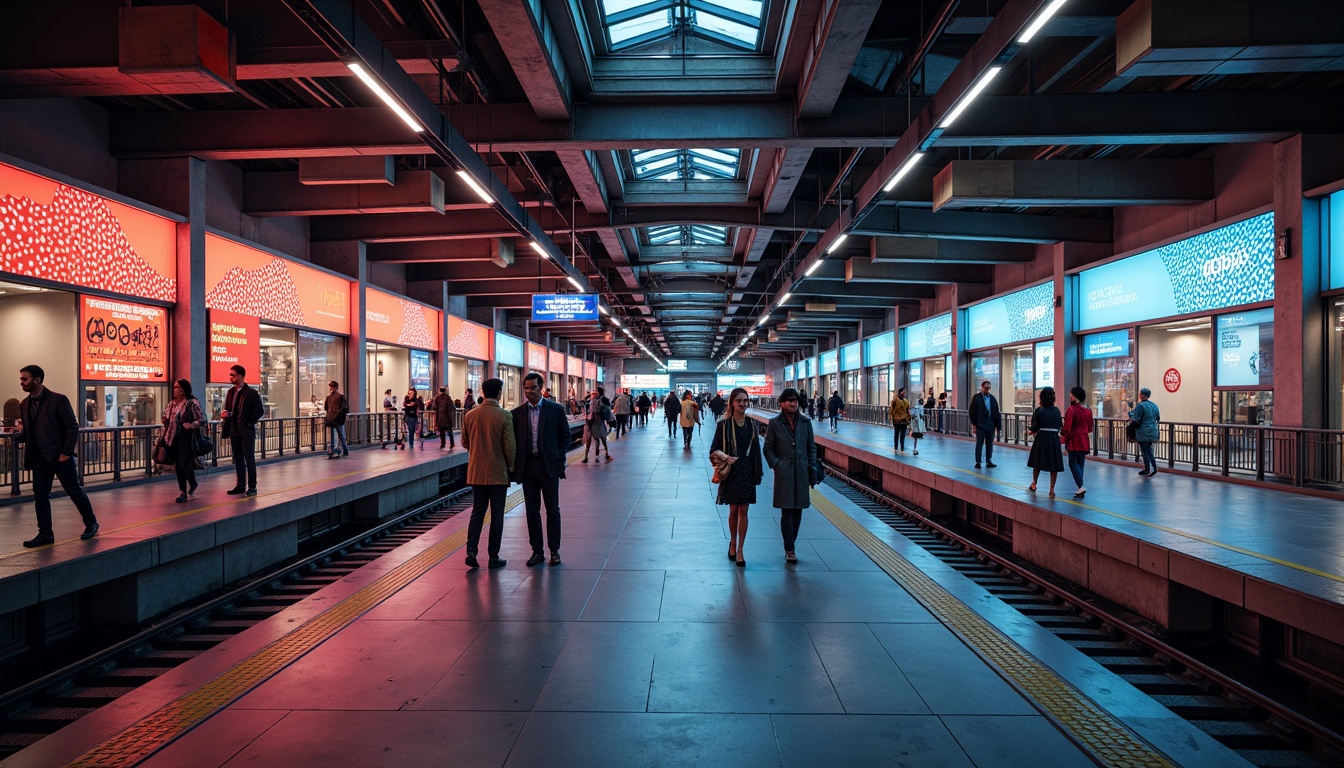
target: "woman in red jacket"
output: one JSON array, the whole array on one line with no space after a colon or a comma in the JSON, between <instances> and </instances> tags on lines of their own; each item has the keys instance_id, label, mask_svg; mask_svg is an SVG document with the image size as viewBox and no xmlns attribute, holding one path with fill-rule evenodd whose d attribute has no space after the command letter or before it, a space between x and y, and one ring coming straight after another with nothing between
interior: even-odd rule
<instances>
[{"instance_id":1,"label":"woman in red jacket","mask_svg":"<svg viewBox=\"0 0 1344 768\"><path fill-rule=\"evenodd\" d=\"M1070 392L1070 404L1064 415L1061 437L1068 455L1068 466L1077 486L1075 498L1085 497L1086 490L1084 486L1084 466L1086 457L1090 449L1090 436L1093 426L1093 414L1085 404L1086 392L1083 388L1075 386Z\"/></svg>"}]
</instances>

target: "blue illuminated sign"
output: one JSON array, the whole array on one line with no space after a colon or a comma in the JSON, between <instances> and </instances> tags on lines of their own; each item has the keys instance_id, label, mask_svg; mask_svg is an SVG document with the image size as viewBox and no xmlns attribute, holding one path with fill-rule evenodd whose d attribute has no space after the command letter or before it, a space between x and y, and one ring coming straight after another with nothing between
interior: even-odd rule
<instances>
[{"instance_id":1,"label":"blue illuminated sign","mask_svg":"<svg viewBox=\"0 0 1344 768\"><path fill-rule=\"evenodd\" d=\"M1273 309L1265 309L1219 316L1216 323L1216 385L1221 386L1243 386L1258 387L1272 384L1273 334Z\"/></svg>"},{"instance_id":2,"label":"blue illuminated sign","mask_svg":"<svg viewBox=\"0 0 1344 768\"><path fill-rule=\"evenodd\" d=\"M923 393L923 361L909 362L908 371L907 384L909 391L916 393Z\"/></svg>"},{"instance_id":3,"label":"blue illuminated sign","mask_svg":"<svg viewBox=\"0 0 1344 768\"><path fill-rule=\"evenodd\" d=\"M820 374L824 376L837 373L838 367L838 351L833 349L829 351L821 353L818 357L820 369Z\"/></svg>"},{"instance_id":4,"label":"blue illuminated sign","mask_svg":"<svg viewBox=\"0 0 1344 768\"><path fill-rule=\"evenodd\" d=\"M1083 359L1101 359L1119 357L1126 357L1130 355L1130 332L1126 330L1120 330L1082 336Z\"/></svg>"},{"instance_id":5,"label":"blue illuminated sign","mask_svg":"<svg viewBox=\"0 0 1344 768\"><path fill-rule=\"evenodd\" d=\"M895 331L888 331L869 338L864 341L864 358L868 367L893 364L895 360Z\"/></svg>"},{"instance_id":6,"label":"blue illuminated sign","mask_svg":"<svg viewBox=\"0 0 1344 768\"><path fill-rule=\"evenodd\" d=\"M802 372L799 379L808 379L815 375L815 357L803 360L800 364L802 367Z\"/></svg>"},{"instance_id":7,"label":"blue illuminated sign","mask_svg":"<svg viewBox=\"0 0 1344 768\"><path fill-rule=\"evenodd\" d=\"M495 354L497 363L522 368L525 364L525 343L520 339L495 331Z\"/></svg>"},{"instance_id":8,"label":"blue illuminated sign","mask_svg":"<svg viewBox=\"0 0 1344 768\"><path fill-rule=\"evenodd\" d=\"M432 371L431 356L429 352L418 350L410 350L410 370L411 386L418 390L429 390L432 386Z\"/></svg>"},{"instance_id":9,"label":"blue illuminated sign","mask_svg":"<svg viewBox=\"0 0 1344 768\"><path fill-rule=\"evenodd\" d=\"M1272 213L1261 215L1078 274L1079 326L1082 330L1219 309L1274 299L1274 237Z\"/></svg>"},{"instance_id":10,"label":"blue illuminated sign","mask_svg":"<svg viewBox=\"0 0 1344 768\"><path fill-rule=\"evenodd\" d=\"M785 366L783 375L786 382L790 382L794 381L794 373L795 367L791 364Z\"/></svg>"},{"instance_id":11,"label":"blue illuminated sign","mask_svg":"<svg viewBox=\"0 0 1344 768\"><path fill-rule=\"evenodd\" d=\"M966 311L967 348L971 350L1005 345L1026 340L1052 337L1054 332L1053 283L1044 283L969 307Z\"/></svg>"},{"instance_id":12,"label":"blue illuminated sign","mask_svg":"<svg viewBox=\"0 0 1344 768\"><path fill-rule=\"evenodd\" d=\"M902 361L945 355L951 353L951 314L947 313L901 328L900 356Z\"/></svg>"},{"instance_id":13,"label":"blue illuminated sign","mask_svg":"<svg viewBox=\"0 0 1344 768\"><path fill-rule=\"evenodd\" d=\"M1344 288L1344 190L1330 196L1327 204L1324 208L1327 218L1328 239L1327 244L1329 251L1327 257L1329 265L1327 283L1330 289Z\"/></svg>"},{"instance_id":14,"label":"blue illuminated sign","mask_svg":"<svg viewBox=\"0 0 1344 768\"><path fill-rule=\"evenodd\" d=\"M605 382L605 366L598 366L597 371L597 382L601 383Z\"/></svg>"},{"instance_id":15,"label":"blue illuminated sign","mask_svg":"<svg viewBox=\"0 0 1344 768\"><path fill-rule=\"evenodd\" d=\"M840 347L840 371L847 371L856 370L862 367L861 360L861 342L854 342Z\"/></svg>"},{"instance_id":16,"label":"blue illuminated sign","mask_svg":"<svg viewBox=\"0 0 1344 768\"><path fill-rule=\"evenodd\" d=\"M598 296L594 294L534 294L532 298L532 322L589 321L598 321Z\"/></svg>"}]
</instances>

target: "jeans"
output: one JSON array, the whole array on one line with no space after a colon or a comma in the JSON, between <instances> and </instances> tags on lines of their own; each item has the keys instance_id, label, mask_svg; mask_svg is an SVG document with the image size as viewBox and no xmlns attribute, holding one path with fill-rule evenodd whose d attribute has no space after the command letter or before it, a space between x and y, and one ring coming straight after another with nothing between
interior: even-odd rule
<instances>
[{"instance_id":1,"label":"jeans","mask_svg":"<svg viewBox=\"0 0 1344 768\"><path fill-rule=\"evenodd\" d=\"M329 426L329 455L344 455L348 454L345 424Z\"/></svg>"},{"instance_id":2,"label":"jeans","mask_svg":"<svg viewBox=\"0 0 1344 768\"><path fill-rule=\"evenodd\" d=\"M1081 489L1084 485L1084 466L1087 455L1087 451L1068 451L1068 466L1077 487Z\"/></svg>"},{"instance_id":3,"label":"jeans","mask_svg":"<svg viewBox=\"0 0 1344 768\"><path fill-rule=\"evenodd\" d=\"M994 440L994 428L987 429L979 426L975 426L976 439L975 448L975 460L977 464L981 463L982 446L984 453L985 461L992 461L992 456Z\"/></svg>"},{"instance_id":4,"label":"jeans","mask_svg":"<svg viewBox=\"0 0 1344 768\"><path fill-rule=\"evenodd\" d=\"M780 518L781 531L785 553L795 551L795 545L801 521L802 509L780 509Z\"/></svg>"},{"instance_id":5,"label":"jeans","mask_svg":"<svg viewBox=\"0 0 1344 768\"><path fill-rule=\"evenodd\" d=\"M1156 471L1157 469L1154 453L1154 447L1155 443L1150 441L1140 441L1138 444L1140 449L1143 465L1146 470Z\"/></svg>"},{"instance_id":6,"label":"jeans","mask_svg":"<svg viewBox=\"0 0 1344 768\"><path fill-rule=\"evenodd\" d=\"M836 431L839 419L839 413L829 415L830 427L832 431Z\"/></svg>"},{"instance_id":7,"label":"jeans","mask_svg":"<svg viewBox=\"0 0 1344 768\"><path fill-rule=\"evenodd\" d=\"M666 417L669 435L669 439L675 437L678 420L678 416L670 415Z\"/></svg>"},{"instance_id":8,"label":"jeans","mask_svg":"<svg viewBox=\"0 0 1344 768\"><path fill-rule=\"evenodd\" d=\"M683 437L685 447L690 447L695 427L692 425L682 427Z\"/></svg>"},{"instance_id":9,"label":"jeans","mask_svg":"<svg viewBox=\"0 0 1344 768\"><path fill-rule=\"evenodd\" d=\"M466 550L469 555L476 555L483 526L483 520L488 507L491 517L488 545L489 557L497 557L501 548L504 523L505 506L507 495L508 485L473 485L473 507L468 527Z\"/></svg>"},{"instance_id":10,"label":"jeans","mask_svg":"<svg viewBox=\"0 0 1344 768\"><path fill-rule=\"evenodd\" d=\"M32 471L32 487L35 498L35 507L39 535L54 536L53 527L50 494L54 480L59 480L62 488L70 498L79 512L86 527L96 524L97 520L88 497L81 487L74 457L62 462L54 459L48 460L38 455L33 458Z\"/></svg>"},{"instance_id":11,"label":"jeans","mask_svg":"<svg viewBox=\"0 0 1344 768\"><path fill-rule=\"evenodd\" d=\"M905 443L908 427L908 423L896 423L894 426L894 449L903 451L905 448Z\"/></svg>"},{"instance_id":12,"label":"jeans","mask_svg":"<svg viewBox=\"0 0 1344 768\"><path fill-rule=\"evenodd\" d=\"M255 440L253 436L245 436L231 435L230 440L232 457L237 479L236 487L255 489L257 484L257 478L255 454Z\"/></svg>"},{"instance_id":13,"label":"jeans","mask_svg":"<svg viewBox=\"0 0 1344 768\"><path fill-rule=\"evenodd\" d=\"M408 434L409 447L414 448L418 429L419 421L418 417L406 416L405 421Z\"/></svg>"},{"instance_id":14,"label":"jeans","mask_svg":"<svg viewBox=\"0 0 1344 768\"><path fill-rule=\"evenodd\" d=\"M452 427L443 427L440 431L440 445L441 449L447 445L455 448L455 441Z\"/></svg>"}]
</instances>

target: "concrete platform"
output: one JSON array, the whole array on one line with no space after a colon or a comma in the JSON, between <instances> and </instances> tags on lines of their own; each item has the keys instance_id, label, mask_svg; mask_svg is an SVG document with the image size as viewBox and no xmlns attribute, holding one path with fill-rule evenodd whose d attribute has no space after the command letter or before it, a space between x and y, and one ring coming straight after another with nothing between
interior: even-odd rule
<instances>
[{"instance_id":1,"label":"concrete platform","mask_svg":"<svg viewBox=\"0 0 1344 768\"><path fill-rule=\"evenodd\" d=\"M825 422L817 421L817 440L829 463L880 478L886 492L933 513L977 516L985 527L1005 527L991 516L1010 520L1013 551L1174 630L1201 631L1214 620L1211 597L1339 643L1344 642L1344 505L1340 500L1160 471L1152 478L1138 477L1136 466L1089 460L1085 471L1086 498L1074 499L1075 484L1067 471L1059 474L1055 498L1048 497L1048 475L1042 475L1035 493L1028 490L1031 479L1026 450L998 443L994 450L995 468L975 469L973 441L928 433L918 444L920 455L894 453L892 428L842 421L834 434ZM763 421L774 414L762 411L752 414Z\"/></svg>"},{"instance_id":2,"label":"concrete platform","mask_svg":"<svg viewBox=\"0 0 1344 768\"><path fill-rule=\"evenodd\" d=\"M468 570L462 562L463 514L8 760L5 766L95 764L114 755L149 766L332 765L658 766L725 765L1091 766L1098 742L1082 733L1094 725L1142 753L1192 767L1246 765L1234 755L1091 661L828 489L818 489L802 524L798 565L785 565L767 474L751 516L744 569L726 559L726 508L713 505L706 431L687 452L657 424L611 444L615 462L571 463L562 486L563 565L525 567L529 546L520 509L507 516L503 570ZM1073 704L1084 726L1063 726L1058 705L1024 695L1020 677L993 661L1005 653ZM914 569L899 579L872 558L876 554ZM982 627L973 637L962 633L969 621Z\"/></svg>"}]
</instances>

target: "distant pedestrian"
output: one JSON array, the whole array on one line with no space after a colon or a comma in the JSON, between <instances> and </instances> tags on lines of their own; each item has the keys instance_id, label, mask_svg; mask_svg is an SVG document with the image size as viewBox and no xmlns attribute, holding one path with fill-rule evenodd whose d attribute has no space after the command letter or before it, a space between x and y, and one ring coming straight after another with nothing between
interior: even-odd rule
<instances>
[{"instance_id":1,"label":"distant pedestrian","mask_svg":"<svg viewBox=\"0 0 1344 768\"><path fill-rule=\"evenodd\" d=\"M779 397L780 413L769 421L766 427L763 454L765 460L774 472L773 505L780 509L781 533L787 563L797 562L796 543L801 521L802 510L810 506L810 489L822 481L821 469L817 462L817 452L811 420L799 411L799 394L792 388L785 388Z\"/></svg>"},{"instance_id":2,"label":"distant pedestrian","mask_svg":"<svg viewBox=\"0 0 1344 768\"><path fill-rule=\"evenodd\" d=\"M936 415L937 431L939 434L946 432L945 419L945 412L948 407L947 392L943 392L938 395L936 406L925 402L925 416L927 421L930 409L936 409L935 417Z\"/></svg>"},{"instance_id":3,"label":"distant pedestrian","mask_svg":"<svg viewBox=\"0 0 1344 768\"><path fill-rule=\"evenodd\" d=\"M1129 412L1129 420L1135 424L1135 441L1138 443L1144 468L1137 474L1147 477L1153 476L1158 472L1154 454L1154 445L1160 438L1159 427L1160 411L1157 405L1151 401L1151 390L1146 387L1139 389L1139 401Z\"/></svg>"},{"instance_id":4,"label":"distant pedestrian","mask_svg":"<svg viewBox=\"0 0 1344 768\"><path fill-rule=\"evenodd\" d=\"M473 508L468 527L465 564L470 568L479 568L477 557L484 517L488 510L491 517L488 545L488 568L502 568L508 562L499 557L502 541L507 490L514 474L516 455L515 433L511 413L500 407L498 400L502 392L503 381L495 377L482 383L483 403L463 415L461 442L469 454L466 481L473 491Z\"/></svg>"},{"instance_id":5,"label":"distant pedestrian","mask_svg":"<svg viewBox=\"0 0 1344 768\"><path fill-rule=\"evenodd\" d=\"M446 387L441 386L438 393L432 400L430 406L435 415L435 427L439 433L440 439L440 449L446 447L455 448L455 442L453 432L456 420L456 408L453 400Z\"/></svg>"},{"instance_id":6,"label":"distant pedestrian","mask_svg":"<svg viewBox=\"0 0 1344 768\"><path fill-rule=\"evenodd\" d=\"M81 539L89 540L97 534L100 527L88 497L81 486L76 464L76 448L79 438L78 423L69 398L44 387L45 372L39 365L29 365L20 369L20 386L28 395L20 404L20 432L17 439L24 444L24 467L31 470L38 533L33 539L23 542L24 547L31 548L55 543L50 497L53 480L58 480L80 514L85 526Z\"/></svg>"},{"instance_id":7,"label":"distant pedestrian","mask_svg":"<svg viewBox=\"0 0 1344 768\"><path fill-rule=\"evenodd\" d=\"M899 453L905 451L905 440L910 420L910 404L906 397L906 388L901 386L892 400L889 409L889 414L894 430L894 450Z\"/></svg>"},{"instance_id":8,"label":"distant pedestrian","mask_svg":"<svg viewBox=\"0 0 1344 768\"><path fill-rule=\"evenodd\" d=\"M329 392L324 403L324 424L328 430L329 453L327 458L332 459L348 456L348 446L345 427L349 410L348 400L344 394L340 392L338 381L329 381Z\"/></svg>"},{"instance_id":9,"label":"distant pedestrian","mask_svg":"<svg viewBox=\"0 0 1344 768\"><path fill-rule=\"evenodd\" d=\"M1050 481L1049 496L1054 498L1057 475L1065 468L1061 447L1060 436L1063 425L1063 418L1056 406L1056 395L1053 387L1046 386L1040 391L1037 408L1033 411L1028 430L1034 438L1026 464L1033 469L1032 480L1029 490L1033 492L1037 491L1037 482L1041 472L1048 472Z\"/></svg>"},{"instance_id":10,"label":"distant pedestrian","mask_svg":"<svg viewBox=\"0 0 1344 768\"><path fill-rule=\"evenodd\" d=\"M845 412L844 403L838 392L833 390L830 398L827 403L827 410L830 422L830 428L832 432L838 432L838 422Z\"/></svg>"},{"instance_id":11,"label":"distant pedestrian","mask_svg":"<svg viewBox=\"0 0 1344 768\"><path fill-rule=\"evenodd\" d=\"M721 393L717 391L713 398L709 401L708 405L715 421L721 418L729 406L728 401L725 401Z\"/></svg>"},{"instance_id":12,"label":"distant pedestrian","mask_svg":"<svg viewBox=\"0 0 1344 768\"><path fill-rule=\"evenodd\" d=\"M419 395L415 388L410 388L402 403L402 408L408 435L409 448L414 450L416 438L420 431L422 416L425 406L424 400Z\"/></svg>"},{"instance_id":13,"label":"distant pedestrian","mask_svg":"<svg viewBox=\"0 0 1344 768\"><path fill-rule=\"evenodd\" d=\"M475 394L471 388L466 388L463 398L462 411L464 414L472 410L477 404L477 399Z\"/></svg>"},{"instance_id":14,"label":"distant pedestrian","mask_svg":"<svg viewBox=\"0 0 1344 768\"><path fill-rule=\"evenodd\" d=\"M670 391L663 402L663 409L668 431L669 439L674 439L676 435L677 424L681 413L681 406L674 391Z\"/></svg>"},{"instance_id":15,"label":"distant pedestrian","mask_svg":"<svg viewBox=\"0 0 1344 768\"><path fill-rule=\"evenodd\" d=\"M748 511L751 504L756 503L756 490L763 477L762 451L755 423L747 418L750 397L744 388L738 387L731 391L727 403L727 415L717 422L711 445L710 461L719 477L719 487L715 504L728 504L730 541L727 555L739 566L745 566L743 547L748 527Z\"/></svg>"},{"instance_id":16,"label":"distant pedestrian","mask_svg":"<svg viewBox=\"0 0 1344 768\"><path fill-rule=\"evenodd\" d=\"M996 433L1000 432L1002 427L1002 418L997 399L991 393L991 383L987 380L981 382L980 392L972 396L968 412L969 421L975 434L975 467L980 469L982 450L986 464L990 468L997 467L992 461L993 446Z\"/></svg>"},{"instance_id":17,"label":"distant pedestrian","mask_svg":"<svg viewBox=\"0 0 1344 768\"><path fill-rule=\"evenodd\" d=\"M620 439L621 435L629 430L631 416L634 410L633 399L627 390L622 390L615 399L612 406L616 421L616 439Z\"/></svg>"},{"instance_id":18,"label":"distant pedestrian","mask_svg":"<svg viewBox=\"0 0 1344 768\"><path fill-rule=\"evenodd\" d=\"M172 396L162 420L161 440L166 449L166 458L173 465L180 493L175 502L184 503L193 498L198 486L195 474L197 458L196 447L200 429L206 422L199 401L193 396L190 382L186 379L180 379L173 384Z\"/></svg>"},{"instance_id":19,"label":"distant pedestrian","mask_svg":"<svg viewBox=\"0 0 1344 768\"><path fill-rule=\"evenodd\" d=\"M542 399L540 391L543 380L540 374L532 372L523 381L524 404L512 410L516 455L514 480L521 484L524 495L526 521L532 553L526 564L530 567L542 563L544 547L549 544L551 565L560 565L561 522L559 500L559 480L565 478L566 456L571 440L570 428L562 405ZM546 506L546 521L544 538L541 517L542 501Z\"/></svg>"},{"instance_id":20,"label":"distant pedestrian","mask_svg":"<svg viewBox=\"0 0 1344 768\"><path fill-rule=\"evenodd\" d=\"M695 427L701 422L700 410L690 390L686 390L680 404L679 421L682 431L685 451L690 449Z\"/></svg>"},{"instance_id":21,"label":"distant pedestrian","mask_svg":"<svg viewBox=\"0 0 1344 768\"><path fill-rule=\"evenodd\" d=\"M927 428L927 423L926 408L918 402L918 397L910 409L910 424L909 435L913 442L913 448L912 455L919 456L918 445L919 440L922 439Z\"/></svg>"},{"instance_id":22,"label":"distant pedestrian","mask_svg":"<svg viewBox=\"0 0 1344 768\"><path fill-rule=\"evenodd\" d=\"M257 496L257 479L255 453L256 426L265 412L260 395L245 382L246 370L242 365L232 365L229 372L229 380L232 385L226 396L224 408L221 412L221 437L229 439L236 476L236 486L225 493L232 495Z\"/></svg>"},{"instance_id":23,"label":"distant pedestrian","mask_svg":"<svg viewBox=\"0 0 1344 768\"><path fill-rule=\"evenodd\" d=\"M647 392L642 392L635 401L636 422L641 427L646 427L649 413L652 403Z\"/></svg>"},{"instance_id":24,"label":"distant pedestrian","mask_svg":"<svg viewBox=\"0 0 1344 768\"><path fill-rule=\"evenodd\" d=\"M1084 467L1086 458L1090 450L1090 434L1093 428L1093 413L1086 405L1086 391L1081 387L1076 386L1070 390L1070 404L1064 414L1061 437L1068 455L1068 466L1077 487L1075 498L1085 497L1086 490L1084 486Z\"/></svg>"},{"instance_id":25,"label":"distant pedestrian","mask_svg":"<svg viewBox=\"0 0 1344 768\"><path fill-rule=\"evenodd\" d=\"M615 423L615 417L610 407L604 403L599 392L590 392L585 416L584 453L583 463L588 463L588 451L591 444L594 451L594 459L599 458L602 452L606 452L606 461L611 463L612 459L607 440L608 426Z\"/></svg>"}]
</instances>

